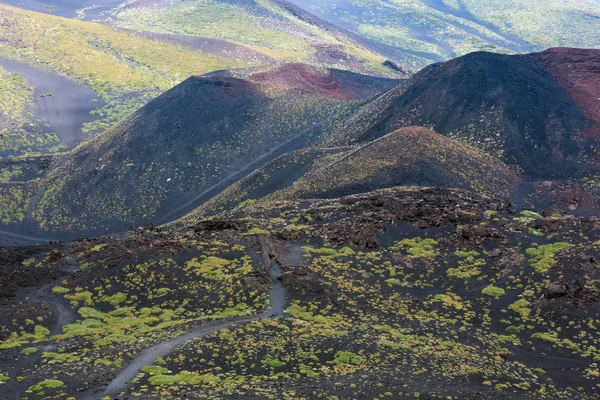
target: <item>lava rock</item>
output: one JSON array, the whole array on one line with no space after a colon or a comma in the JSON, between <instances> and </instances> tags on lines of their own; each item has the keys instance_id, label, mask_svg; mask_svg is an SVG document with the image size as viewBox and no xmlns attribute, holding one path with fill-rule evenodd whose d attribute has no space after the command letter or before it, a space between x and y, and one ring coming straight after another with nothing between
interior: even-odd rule
<instances>
[{"instance_id":1,"label":"lava rock","mask_svg":"<svg viewBox=\"0 0 600 400\"><path fill-rule=\"evenodd\" d=\"M545 292L545 297L548 299L552 299L566 296L569 288L568 285L562 282L555 282L548 286L548 287Z\"/></svg>"}]
</instances>

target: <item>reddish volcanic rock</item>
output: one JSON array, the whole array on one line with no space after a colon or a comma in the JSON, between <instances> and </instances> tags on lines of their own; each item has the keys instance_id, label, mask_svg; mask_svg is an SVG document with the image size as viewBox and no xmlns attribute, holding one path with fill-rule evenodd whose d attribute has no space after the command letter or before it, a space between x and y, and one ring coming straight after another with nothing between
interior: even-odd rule
<instances>
[{"instance_id":1,"label":"reddish volcanic rock","mask_svg":"<svg viewBox=\"0 0 600 400\"><path fill-rule=\"evenodd\" d=\"M292 63L284 65L280 68L251 75L249 80L269 90L281 91L298 90L312 93L320 96L338 100L356 100L370 97L378 93L389 90L399 84L399 80L378 78L355 74L350 72L338 70L323 70L303 64Z\"/></svg>"},{"instance_id":2,"label":"reddish volcanic rock","mask_svg":"<svg viewBox=\"0 0 600 400\"><path fill-rule=\"evenodd\" d=\"M285 64L282 68L275 70L253 74L250 78L251 81L267 86L272 89L286 90L293 89L298 89L320 94L332 98L340 99L345 98L340 87L339 82L336 82L331 75L325 75L318 72L317 69L299 64Z\"/></svg>"},{"instance_id":3,"label":"reddish volcanic rock","mask_svg":"<svg viewBox=\"0 0 600 400\"><path fill-rule=\"evenodd\" d=\"M593 49L554 48L535 55L553 77L572 97L576 103L588 117L597 123L598 127L590 133L596 136L600 136L600 50Z\"/></svg>"}]
</instances>

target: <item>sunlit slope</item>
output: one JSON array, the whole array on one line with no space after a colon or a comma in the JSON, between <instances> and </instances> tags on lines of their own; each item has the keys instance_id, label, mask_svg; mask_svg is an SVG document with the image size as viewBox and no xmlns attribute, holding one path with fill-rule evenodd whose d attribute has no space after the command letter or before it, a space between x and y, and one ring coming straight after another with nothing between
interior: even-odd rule
<instances>
[{"instance_id":1,"label":"sunlit slope","mask_svg":"<svg viewBox=\"0 0 600 400\"><path fill-rule=\"evenodd\" d=\"M226 40L230 42L243 45L278 60L286 62L299 62L322 66L378 74L391 75L399 73L381 64L387 59L382 53L364 43L361 39L348 34L337 27L294 8L289 2L276 0L261 0L241 2L231 2L212 0L197 0L185 2L159 3L152 7L146 7L138 3L116 9L105 22L124 28L180 35L191 35ZM407 69L412 69L419 65L414 57L404 56L397 60Z\"/></svg>"},{"instance_id":2,"label":"sunlit slope","mask_svg":"<svg viewBox=\"0 0 600 400\"><path fill-rule=\"evenodd\" d=\"M512 0L505 1L465 0L379 0L365 1L343 0L326 2L315 0L290 0L295 4L334 24L361 35L370 40L383 46L420 57L426 62L445 60L476 51L513 52L530 52L558 46L596 48L600 47L600 37L597 33L600 20L600 6L596 0L534 0L530 1Z\"/></svg>"}]
</instances>

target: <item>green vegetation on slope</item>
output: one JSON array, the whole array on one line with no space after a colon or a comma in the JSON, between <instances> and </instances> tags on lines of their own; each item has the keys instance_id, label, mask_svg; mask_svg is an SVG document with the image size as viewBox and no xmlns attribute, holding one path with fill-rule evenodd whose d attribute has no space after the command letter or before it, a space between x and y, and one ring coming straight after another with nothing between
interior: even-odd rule
<instances>
[{"instance_id":1,"label":"green vegetation on slope","mask_svg":"<svg viewBox=\"0 0 600 400\"><path fill-rule=\"evenodd\" d=\"M481 20L495 25L503 32L515 34L531 44L534 49L540 50L549 47L567 47L596 48L600 47L600 38L598 34L598 21L600 17L600 9L596 0L533 0L529 1L509 0L501 2L490 2L482 0L463 0L462 2L472 14Z\"/></svg>"},{"instance_id":2,"label":"green vegetation on slope","mask_svg":"<svg viewBox=\"0 0 600 400\"><path fill-rule=\"evenodd\" d=\"M84 133L99 132L118 122L153 98L191 76L222 69L247 67L257 65L253 61L237 59L230 56L210 54L171 43L148 39L103 25L52 16L0 5L0 56L27 64L60 75L74 78L94 91L105 101L104 105L99 104L93 113L99 115L99 119L82 127ZM31 97L34 90L23 80L0 69L0 80L3 88L0 109L2 120L0 139L0 150L10 150L14 153L33 152L55 152L65 149L54 133L41 134L39 127L44 121L32 121L33 113L25 115L33 105ZM5 133L7 123L11 128L11 134ZM12 121L17 124L17 128L11 125ZM28 130L21 128L27 123Z\"/></svg>"},{"instance_id":3,"label":"green vegetation on slope","mask_svg":"<svg viewBox=\"0 0 600 400\"><path fill-rule=\"evenodd\" d=\"M282 62L299 62L336 68L390 75L392 71L381 65L386 58L361 46L347 36L340 33L335 33L302 20L270 0L260 0L246 4L225 2L214 0L197 0L188 2L179 2L157 7L121 7L114 10L115 19L110 22L120 27L164 33L194 35L225 40L245 46Z\"/></svg>"},{"instance_id":4,"label":"green vegetation on slope","mask_svg":"<svg viewBox=\"0 0 600 400\"><path fill-rule=\"evenodd\" d=\"M119 31L104 25L73 20L26 11L6 6L0 6L0 34L4 39L0 46L0 54L5 57L48 68L56 72L73 76L102 94L148 91L166 91L189 76L202 74L219 69L235 68L248 66L247 62L195 51L176 44L147 39L130 33Z\"/></svg>"},{"instance_id":5,"label":"green vegetation on slope","mask_svg":"<svg viewBox=\"0 0 600 400\"><path fill-rule=\"evenodd\" d=\"M314 168L288 187L273 195L273 198L282 198L287 199L321 197L336 197L341 194L350 194L363 192L383 187L403 186L439 186L456 187L470 190L476 193L497 196L510 196L512 186L518 179L517 174L500 162L476 150L466 147L422 127L406 127L366 144L357 149L321 160Z\"/></svg>"},{"instance_id":6,"label":"green vegetation on slope","mask_svg":"<svg viewBox=\"0 0 600 400\"><path fill-rule=\"evenodd\" d=\"M420 56L424 62L438 61L463 55L474 51L519 52L535 51L557 46L595 48L600 47L600 40L597 34L600 12L595 0L549 0L537 0L529 1L511 0L500 2L493 2L482 0L409 0L397 1L375 0L344 0L333 2L323 2L311 0L291 0L296 4L323 18L395 49Z\"/></svg>"},{"instance_id":7,"label":"green vegetation on slope","mask_svg":"<svg viewBox=\"0 0 600 400\"><path fill-rule=\"evenodd\" d=\"M596 399L599 354L598 303L600 288L598 218L570 216L523 218L504 202L458 190L393 188L340 199L275 202L259 200L204 222L212 228L197 226L178 229L137 229L123 237L85 240L63 246L56 244L38 249L37 255L23 254L22 271L54 271L73 259L88 268L56 279L48 299L68 301L74 313L66 324L58 327L33 298L5 300L19 307L1 315L0 354L15 361L1 367L2 389L29 391L62 398L100 391L103 384L133 368L134 376L112 396L130 397L190 398L201 391L207 398L240 397L272 399L291 398L381 398L504 398L510 394L533 399ZM272 284L265 271L274 261L284 266L280 286L285 295L275 298L266 294ZM531 261L532 247L553 257L554 265L540 275ZM553 243L541 250L527 231L535 227L554 236ZM278 304L286 313L269 316L259 313L270 304ZM168 347L173 338L190 338L176 347ZM27 250L5 249L7 259ZM360 244L369 234L375 238L366 247ZM146 359L145 350L156 357ZM288 234L291 229L302 237Z\"/></svg>"},{"instance_id":8,"label":"green vegetation on slope","mask_svg":"<svg viewBox=\"0 0 600 400\"><path fill-rule=\"evenodd\" d=\"M17 154L25 152L32 153L44 151L53 152L63 151L65 147L55 133L43 133L41 129L44 121L34 119L34 89L22 76L9 72L0 65L0 155L8 152ZM5 171L0 171L0 175L5 174Z\"/></svg>"},{"instance_id":9,"label":"green vegetation on slope","mask_svg":"<svg viewBox=\"0 0 600 400\"><path fill-rule=\"evenodd\" d=\"M210 198L214 186L250 173L254 164L258 167L285 152L303 146L316 138L319 134L350 115L359 103L333 100L309 93L292 90L273 98L267 96L254 85L246 81L195 77L158 98L106 133L89 141L61 160L49 175L49 183L33 215L44 229L57 229L75 232L101 232L148 222L164 223L183 215Z\"/></svg>"}]
</instances>

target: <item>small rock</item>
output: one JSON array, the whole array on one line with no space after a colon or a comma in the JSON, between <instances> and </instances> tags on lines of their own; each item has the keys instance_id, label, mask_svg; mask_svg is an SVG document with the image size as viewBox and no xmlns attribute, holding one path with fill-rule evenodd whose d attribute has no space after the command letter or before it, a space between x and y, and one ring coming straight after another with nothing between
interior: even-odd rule
<instances>
[{"instance_id":1,"label":"small rock","mask_svg":"<svg viewBox=\"0 0 600 400\"><path fill-rule=\"evenodd\" d=\"M548 287L545 292L545 297L548 299L552 299L562 297L567 295L568 291L568 285L562 282L555 282L548 286Z\"/></svg>"}]
</instances>

